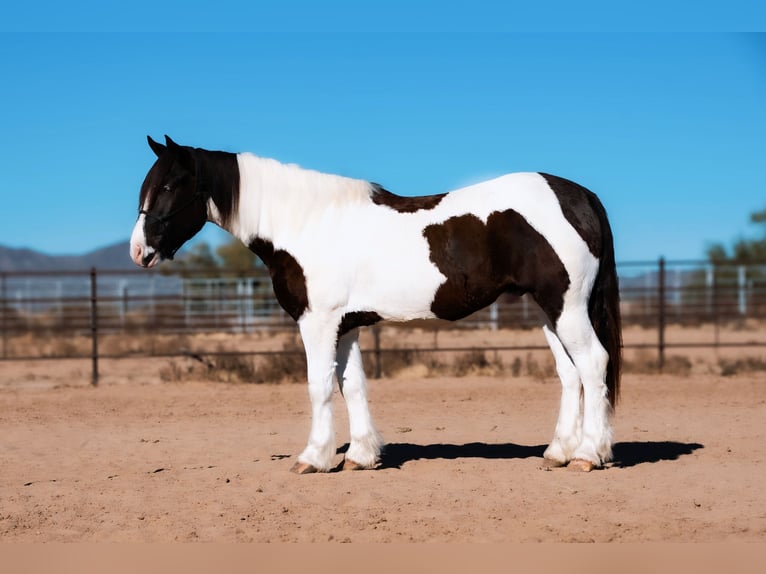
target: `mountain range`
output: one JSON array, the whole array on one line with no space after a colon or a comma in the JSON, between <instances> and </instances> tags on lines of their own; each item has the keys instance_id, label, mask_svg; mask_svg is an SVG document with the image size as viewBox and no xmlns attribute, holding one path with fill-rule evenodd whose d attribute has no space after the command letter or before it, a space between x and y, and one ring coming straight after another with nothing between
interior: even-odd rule
<instances>
[{"instance_id":1,"label":"mountain range","mask_svg":"<svg viewBox=\"0 0 766 574\"><path fill-rule=\"evenodd\" d=\"M0 245L0 273L8 272L85 271L94 267L99 270L120 271L132 271L137 268L129 256L129 239L79 255L51 255L25 248L11 248ZM625 293L637 289L641 291L657 288L658 271L648 268L633 276L626 276L620 273L620 287ZM690 271L674 271L674 275L667 282L676 287L686 284Z\"/></svg>"},{"instance_id":2,"label":"mountain range","mask_svg":"<svg viewBox=\"0 0 766 574\"><path fill-rule=\"evenodd\" d=\"M136 267L129 256L129 241L126 240L79 255L51 255L30 249L0 246L0 272L29 271L76 271L87 270L94 267L100 270L131 270Z\"/></svg>"}]
</instances>

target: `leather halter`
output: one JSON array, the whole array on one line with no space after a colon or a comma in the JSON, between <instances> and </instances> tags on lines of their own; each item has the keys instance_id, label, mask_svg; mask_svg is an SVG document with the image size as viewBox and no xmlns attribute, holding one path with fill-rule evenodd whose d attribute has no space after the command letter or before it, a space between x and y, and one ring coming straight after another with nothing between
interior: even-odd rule
<instances>
[{"instance_id":1,"label":"leather halter","mask_svg":"<svg viewBox=\"0 0 766 574\"><path fill-rule=\"evenodd\" d=\"M145 219L155 221L163 226L163 232L165 227L172 218L192 205L199 199L206 200L206 195L200 187L199 166L199 160L195 157L195 190L191 197L188 201L164 215L156 215L144 209L140 209L138 213L145 215ZM175 253L180 247L180 246L172 250L165 258L172 260Z\"/></svg>"},{"instance_id":2,"label":"leather halter","mask_svg":"<svg viewBox=\"0 0 766 574\"><path fill-rule=\"evenodd\" d=\"M196 190L189 201L177 208L162 216L155 215L146 210L139 210L139 215L143 214L147 219L151 219L163 225L166 225L170 219L190 206L199 199L204 197L201 191Z\"/></svg>"},{"instance_id":3,"label":"leather halter","mask_svg":"<svg viewBox=\"0 0 766 574\"><path fill-rule=\"evenodd\" d=\"M191 206L199 199L205 199L205 195L200 188L199 165L199 159L195 157L195 176L195 190L191 198L185 203L166 214L161 216L155 215L146 210L140 209L138 213L146 216L146 219L154 220L164 226L176 215Z\"/></svg>"}]
</instances>

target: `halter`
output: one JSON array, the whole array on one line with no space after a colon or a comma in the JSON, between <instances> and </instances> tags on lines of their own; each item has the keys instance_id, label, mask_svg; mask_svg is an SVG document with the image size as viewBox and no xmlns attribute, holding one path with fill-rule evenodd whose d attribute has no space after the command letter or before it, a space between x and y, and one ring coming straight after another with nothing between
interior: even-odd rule
<instances>
[{"instance_id":1,"label":"halter","mask_svg":"<svg viewBox=\"0 0 766 574\"><path fill-rule=\"evenodd\" d=\"M170 219L176 215L189 207L201 198L204 200L204 195L199 185L200 180L199 175L199 159L195 157L195 191L191 198L187 202L166 214L162 216L155 215L146 210L140 209L138 213L145 215L146 219L150 219L155 221L164 226L166 226Z\"/></svg>"},{"instance_id":2,"label":"halter","mask_svg":"<svg viewBox=\"0 0 766 574\"><path fill-rule=\"evenodd\" d=\"M200 188L199 167L199 159L195 157L195 190L191 198L185 203L166 214L161 216L155 215L144 209L140 209L138 213L145 215L145 219L155 221L163 226L163 231L172 218L192 205L199 199L205 200L205 195ZM180 245L168 253L165 257L172 260L176 252L180 247Z\"/></svg>"},{"instance_id":3,"label":"halter","mask_svg":"<svg viewBox=\"0 0 766 574\"><path fill-rule=\"evenodd\" d=\"M149 219L153 220L163 225L166 225L170 219L190 206L199 199L203 197L202 191L196 190L188 202L185 203L179 207L162 216L158 216L151 213L146 210L139 210L139 215L144 214L148 220Z\"/></svg>"}]
</instances>

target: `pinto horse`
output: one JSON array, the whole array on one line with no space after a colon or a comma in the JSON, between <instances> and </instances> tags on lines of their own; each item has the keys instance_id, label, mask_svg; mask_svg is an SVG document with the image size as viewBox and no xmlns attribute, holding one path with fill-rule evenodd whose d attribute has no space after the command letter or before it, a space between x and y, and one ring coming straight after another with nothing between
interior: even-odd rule
<instances>
[{"instance_id":1,"label":"pinto horse","mask_svg":"<svg viewBox=\"0 0 766 574\"><path fill-rule=\"evenodd\" d=\"M544 313L544 334L553 354L562 386L560 410L552 441L543 454L546 464L588 471L609 461L612 455L611 415L619 392L621 340L618 285L615 267L612 233L603 206L593 193L570 181L544 173L514 173L444 194L418 197L399 197L375 183L316 172L247 154L237 154L180 146L167 137L164 145L147 138L157 158L141 187L138 219L132 234L130 250L134 263L147 268L171 257L209 221L230 232L256 253L268 268L278 302L298 324L306 351L312 419L308 442L292 470L300 474L330 470L336 453L331 402L334 377L346 401L350 424L350 444L343 463L343 469L370 469L378 465L383 442L372 421L368 407L365 375L358 340L359 328L381 321L404 321L419 318L460 319L494 302L502 293L530 294Z\"/></svg>"}]
</instances>

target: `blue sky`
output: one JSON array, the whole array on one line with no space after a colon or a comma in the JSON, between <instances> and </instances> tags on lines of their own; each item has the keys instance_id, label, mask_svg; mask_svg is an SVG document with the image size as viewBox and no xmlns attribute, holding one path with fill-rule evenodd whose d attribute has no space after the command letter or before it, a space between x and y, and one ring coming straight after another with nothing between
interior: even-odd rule
<instances>
[{"instance_id":1,"label":"blue sky","mask_svg":"<svg viewBox=\"0 0 766 574\"><path fill-rule=\"evenodd\" d=\"M754 232L747 224L749 212L766 208L766 35L753 33L646 31L522 32L468 22L463 31L456 25L392 26L390 22L358 29L333 20L320 27L306 17L297 19L292 28L281 20L270 26L274 13L254 31L216 32L136 32L141 20L121 19L59 22L51 14L18 31L0 31L0 169L1 218L0 245L33 248L52 253L80 253L128 238L135 220L139 187L154 158L145 141L147 133L158 139L167 133L181 144L232 151L247 151L320 170L373 180L403 195L437 193L507 172L541 170L573 179L600 194L614 227L618 260L702 257L709 242L727 242ZM202 239L220 242L222 235L206 229ZM209 29L224 28L224 21L213 19Z\"/></svg>"}]
</instances>

